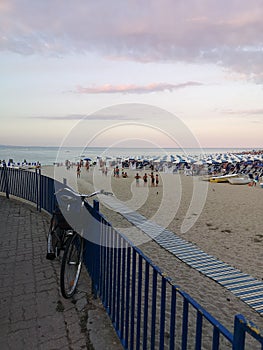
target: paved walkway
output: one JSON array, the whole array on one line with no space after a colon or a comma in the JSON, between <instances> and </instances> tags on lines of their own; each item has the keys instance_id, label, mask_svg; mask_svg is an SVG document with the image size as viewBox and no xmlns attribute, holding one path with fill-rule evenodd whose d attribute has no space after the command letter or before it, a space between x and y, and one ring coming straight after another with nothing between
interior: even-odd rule
<instances>
[{"instance_id":1,"label":"paved walkway","mask_svg":"<svg viewBox=\"0 0 263 350\"><path fill-rule=\"evenodd\" d=\"M35 207L18 200L6 198L0 195L0 294L0 350L17 350L38 349L42 350L61 349L96 349L101 350L122 348L107 315L99 301L94 299L90 292L90 281L84 271L81 277L79 291L73 299L65 300L60 294L58 285L59 269L59 261L50 262L45 259L46 251L46 236L48 228L48 216L36 211Z\"/></svg>"}]
</instances>

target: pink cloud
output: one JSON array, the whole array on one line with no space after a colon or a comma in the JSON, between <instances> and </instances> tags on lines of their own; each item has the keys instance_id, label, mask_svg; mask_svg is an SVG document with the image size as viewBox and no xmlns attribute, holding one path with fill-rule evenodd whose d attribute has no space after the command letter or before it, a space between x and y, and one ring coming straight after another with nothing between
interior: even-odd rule
<instances>
[{"instance_id":1,"label":"pink cloud","mask_svg":"<svg viewBox=\"0 0 263 350\"><path fill-rule=\"evenodd\" d=\"M258 108L260 109L253 109L237 110L232 110L232 109L224 111L224 113L226 113L232 115L262 115L263 117L263 108Z\"/></svg>"},{"instance_id":2,"label":"pink cloud","mask_svg":"<svg viewBox=\"0 0 263 350\"><path fill-rule=\"evenodd\" d=\"M141 118L134 116L131 117L129 116L118 114L105 114L99 113L101 114L81 115L70 115L52 116L42 115L44 116L40 116L24 117L27 119L36 119L52 121L72 121L89 120L87 121L94 120L100 120L104 121L108 120L112 121L117 120L117 121L130 120L135 121L133 120L138 120Z\"/></svg>"},{"instance_id":3,"label":"pink cloud","mask_svg":"<svg viewBox=\"0 0 263 350\"><path fill-rule=\"evenodd\" d=\"M118 57L141 62L176 62L181 61L195 63L205 62L219 64L238 72L243 72L247 75L254 74L253 79L263 71L262 43L263 21L263 9L261 1L256 0L222 1L211 1L189 0L185 3L173 0L125 1L115 0L110 3L105 0L94 1L88 0L79 0L77 7L75 2L53 1L11 0L13 1L2 0L0 7L0 50L7 50L26 55L30 54L63 55L74 52L84 54L88 52L94 52L105 57Z\"/></svg>"},{"instance_id":4,"label":"pink cloud","mask_svg":"<svg viewBox=\"0 0 263 350\"><path fill-rule=\"evenodd\" d=\"M202 83L189 81L184 83L177 84L161 83L154 83L142 86L133 84L127 85L112 85L108 84L100 86L94 87L87 87L77 86L76 92L82 94L97 94L120 93L139 94L157 92L164 91L169 90L167 91L172 91L178 89L194 86L198 86L203 85Z\"/></svg>"}]
</instances>

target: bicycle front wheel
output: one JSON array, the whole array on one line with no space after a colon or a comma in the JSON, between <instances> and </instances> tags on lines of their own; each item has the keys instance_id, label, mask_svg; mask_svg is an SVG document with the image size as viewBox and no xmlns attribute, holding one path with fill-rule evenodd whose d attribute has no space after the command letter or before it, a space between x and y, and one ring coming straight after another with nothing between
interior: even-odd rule
<instances>
[{"instance_id":1,"label":"bicycle front wheel","mask_svg":"<svg viewBox=\"0 0 263 350\"><path fill-rule=\"evenodd\" d=\"M76 233L68 238L62 260L61 268L60 281L61 292L64 298L68 298L72 297L76 290L77 285L81 271L83 254L84 246L84 242L83 238Z\"/></svg>"}]
</instances>

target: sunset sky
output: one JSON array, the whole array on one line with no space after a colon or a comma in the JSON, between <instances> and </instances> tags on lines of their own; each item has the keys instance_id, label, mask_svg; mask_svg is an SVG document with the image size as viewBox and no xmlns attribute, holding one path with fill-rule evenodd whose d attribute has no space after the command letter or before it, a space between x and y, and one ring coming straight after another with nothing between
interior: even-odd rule
<instances>
[{"instance_id":1,"label":"sunset sky","mask_svg":"<svg viewBox=\"0 0 263 350\"><path fill-rule=\"evenodd\" d=\"M202 147L263 147L263 2L259 0L189 0L185 1L173 0L126 1L86 0L67 1L57 0L0 0L0 144L15 145L61 145L73 129L72 146L81 146L92 141L92 146L106 146L117 138L128 139L124 146L135 145L142 147L153 129L162 130L177 139L178 123L191 132ZM130 114L133 104L149 106L149 113ZM164 147L175 146L165 136L157 141ZM127 106L117 113L119 105ZM192 147L192 142L185 141L186 146ZM85 122L76 123L84 117Z\"/></svg>"}]
</instances>

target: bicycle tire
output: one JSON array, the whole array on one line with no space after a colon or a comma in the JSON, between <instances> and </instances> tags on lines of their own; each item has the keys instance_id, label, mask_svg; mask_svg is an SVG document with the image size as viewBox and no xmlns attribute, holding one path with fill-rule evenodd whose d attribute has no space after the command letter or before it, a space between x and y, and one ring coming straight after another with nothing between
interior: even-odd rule
<instances>
[{"instance_id":1,"label":"bicycle tire","mask_svg":"<svg viewBox=\"0 0 263 350\"><path fill-rule=\"evenodd\" d=\"M72 233L74 234L68 238L64 252L62 260L60 278L60 284L62 296L67 299L72 297L76 290L81 271L83 256L84 246L84 242L83 238L76 233Z\"/></svg>"}]
</instances>

